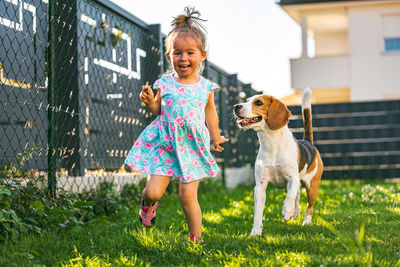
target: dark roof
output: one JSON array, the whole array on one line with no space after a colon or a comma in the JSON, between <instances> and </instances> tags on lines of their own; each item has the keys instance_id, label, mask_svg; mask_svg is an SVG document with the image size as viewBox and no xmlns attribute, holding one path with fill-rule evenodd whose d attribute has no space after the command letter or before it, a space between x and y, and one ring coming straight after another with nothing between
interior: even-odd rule
<instances>
[{"instance_id":1,"label":"dark roof","mask_svg":"<svg viewBox=\"0 0 400 267\"><path fill-rule=\"evenodd\" d=\"M317 3L324 3L341 2L348 1L352 2L359 1L369 1L367 0L280 0L279 5L291 5L300 4Z\"/></svg>"}]
</instances>

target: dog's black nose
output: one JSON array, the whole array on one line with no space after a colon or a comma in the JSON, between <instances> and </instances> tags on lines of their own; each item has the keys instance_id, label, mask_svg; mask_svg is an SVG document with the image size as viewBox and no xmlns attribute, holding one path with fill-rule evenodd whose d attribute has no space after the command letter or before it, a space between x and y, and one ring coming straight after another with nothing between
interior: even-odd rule
<instances>
[{"instance_id":1,"label":"dog's black nose","mask_svg":"<svg viewBox=\"0 0 400 267\"><path fill-rule=\"evenodd\" d=\"M233 106L235 107L234 108L235 112L240 111L238 110L242 109L242 105L238 104Z\"/></svg>"}]
</instances>

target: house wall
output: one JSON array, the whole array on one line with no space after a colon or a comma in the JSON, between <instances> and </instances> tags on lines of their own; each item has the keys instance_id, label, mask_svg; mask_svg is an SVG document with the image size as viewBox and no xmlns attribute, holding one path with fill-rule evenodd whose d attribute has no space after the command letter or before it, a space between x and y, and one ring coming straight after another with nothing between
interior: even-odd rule
<instances>
[{"instance_id":1,"label":"house wall","mask_svg":"<svg viewBox=\"0 0 400 267\"><path fill-rule=\"evenodd\" d=\"M329 56L325 57L305 58L293 59L291 61L291 79L293 88L302 89L309 87L313 89L318 88L349 88L350 81L349 72L350 74L349 60L348 56Z\"/></svg>"},{"instance_id":2,"label":"house wall","mask_svg":"<svg viewBox=\"0 0 400 267\"><path fill-rule=\"evenodd\" d=\"M315 56L318 57L323 56L327 56L348 55L348 36L347 32L321 32L323 33L316 32L314 33L315 49Z\"/></svg>"},{"instance_id":3,"label":"house wall","mask_svg":"<svg viewBox=\"0 0 400 267\"><path fill-rule=\"evenodd\" d=\"M348 28L349 42L350 79L351 97L351 101L356 101L379 100L391 98L400 98L400 52L392 52L390 53L384 52L384 37L383 16L391 14L400 14L400 2L398 5L366 7L355 7L349 8L348 12L349 30Z\"/></svg>"}]
</instances>

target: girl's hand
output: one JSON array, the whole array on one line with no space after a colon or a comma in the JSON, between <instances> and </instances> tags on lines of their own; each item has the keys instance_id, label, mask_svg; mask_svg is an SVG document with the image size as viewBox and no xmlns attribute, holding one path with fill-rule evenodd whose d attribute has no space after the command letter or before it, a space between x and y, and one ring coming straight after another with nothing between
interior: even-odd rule
<instances>
[{"instance_id":1,"label":"girl's hand","mask_svg":"<svg viewBox=\"0 0 400 267\"><path fill-rule=\"evenodd\" d=\"M215 151L221 152L225 149L219 145L229 141L229 139L227 139L223 136L220 136L214 140L213 141L213 146Z\"/></svg>"},{"instance_id":2,"label":"girl's hand","mask_svg":"<svg viewBox=\"0 0 400 267\"><path fill-rule=\"evenodd\" d=\"M154 103L154 94L150 86L148 85L143 85L142 88L142 90L140 94L140 98L146 105L150 105Z\"/></svg>"}]
</instances>

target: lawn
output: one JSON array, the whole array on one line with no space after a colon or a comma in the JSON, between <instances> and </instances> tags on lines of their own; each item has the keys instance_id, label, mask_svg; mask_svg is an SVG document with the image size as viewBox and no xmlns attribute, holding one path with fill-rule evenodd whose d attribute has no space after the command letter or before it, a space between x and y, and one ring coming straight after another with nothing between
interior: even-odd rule
<instances>
[{"instance_id":1,"label":"lawn","mask_svg":"<svg viewBox=\"0 0 400 267\"><path fill-rule=\"evenodd\" d=\"M313 223L309 226L301 226L307 197L303 189L301 197L302 213L296 220L286 223L282 220L281 211L285 193L282 189L268 188L263 220L264 228L261 238L248 236L251 230L253 217L253 187L226 189L214 182L207 181L200 185L199 199L203 214L203 230L204 244L194 244L188 241L188 234L182 209L175 193L168 194L160 201L156 226L152 228L143 228L138 221L138 206L110 218L105 218L85 226L78 226L69 229L61 227L44 231L42 235L28 235L17 241L0 244L0 266L129 266L140 265L159 266L169 265L288 266L400 266L400 183L372 181L342 181L338 182L322 181L314 214Z\"/></svg>"}]
</instances>

